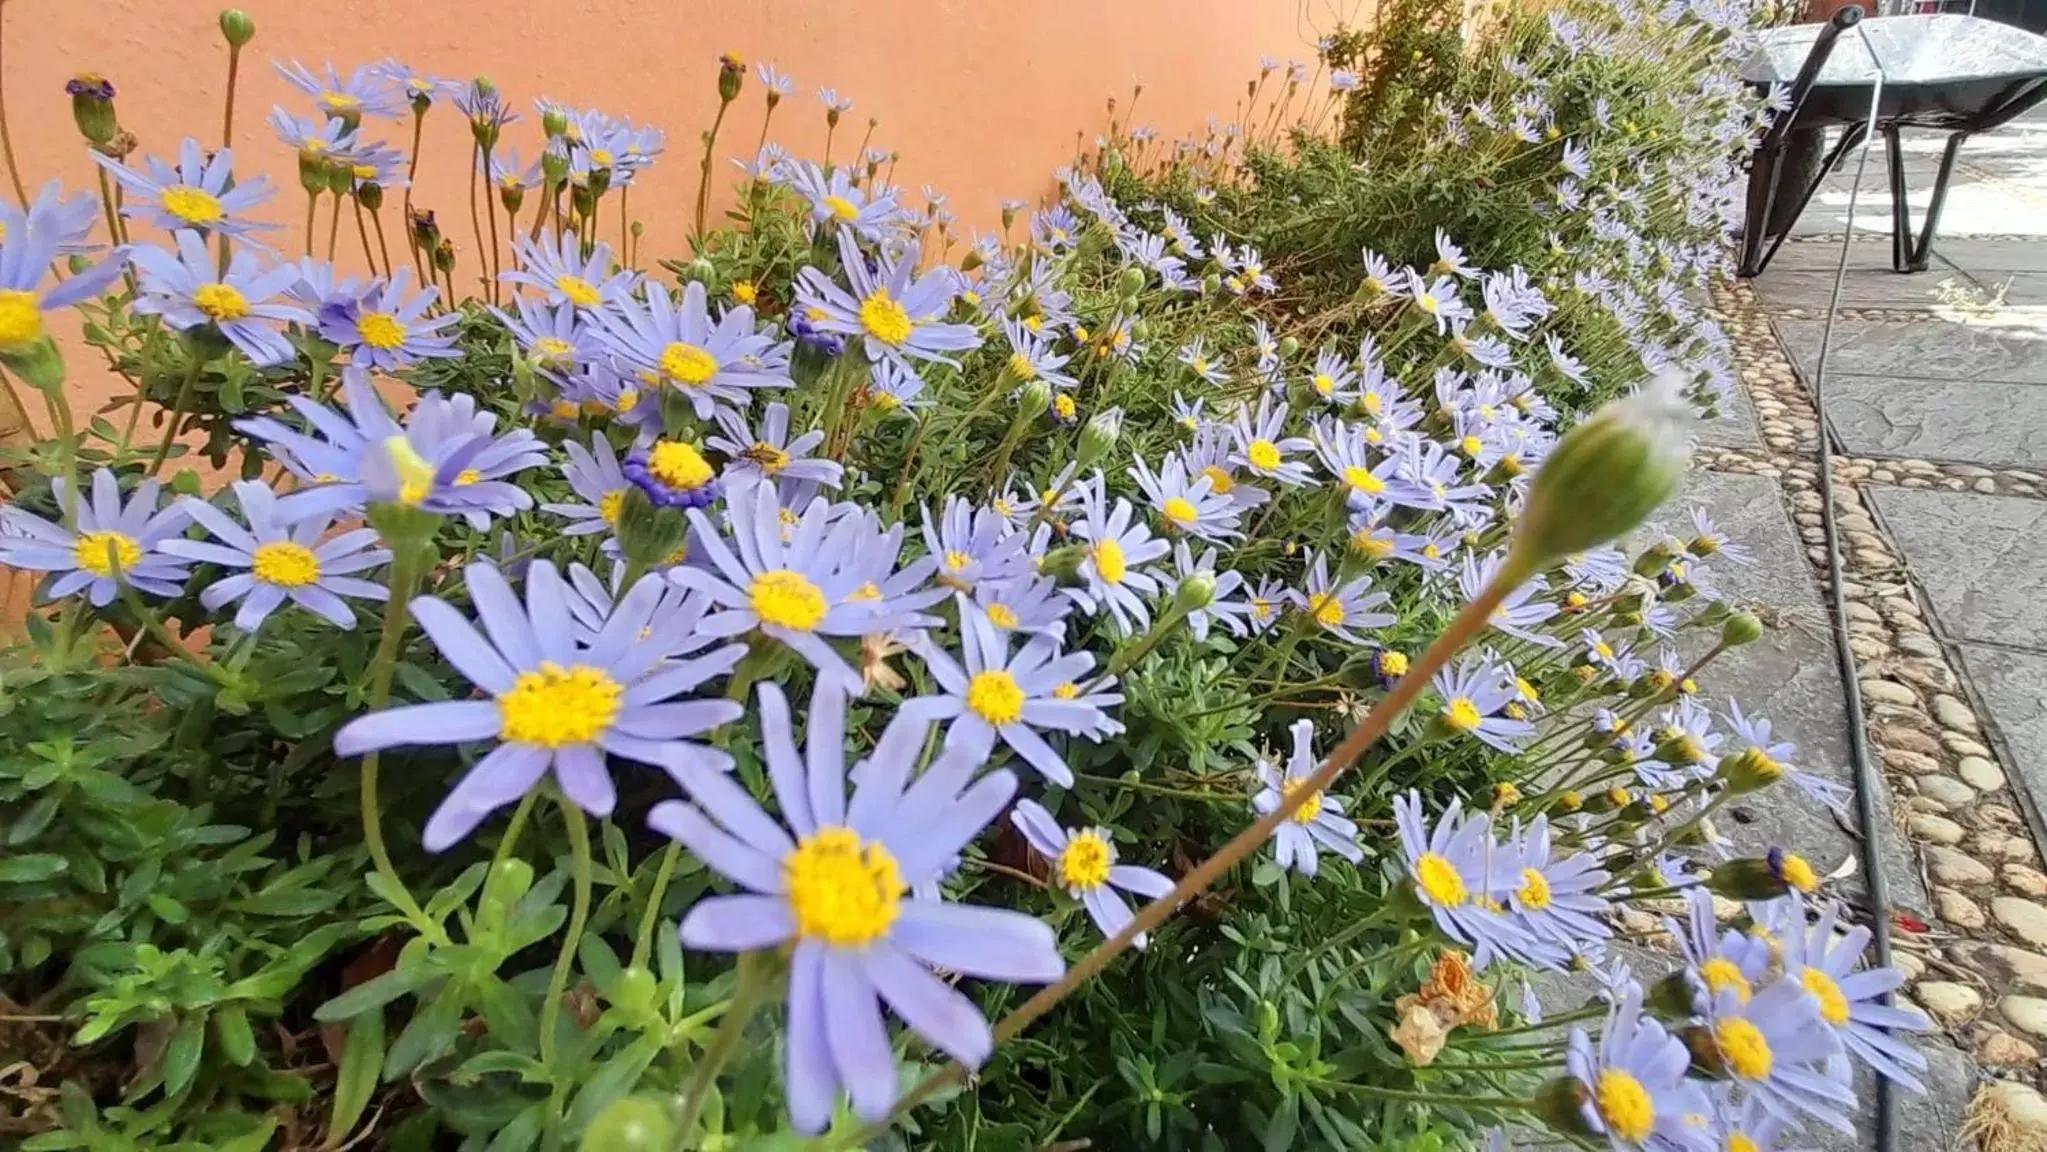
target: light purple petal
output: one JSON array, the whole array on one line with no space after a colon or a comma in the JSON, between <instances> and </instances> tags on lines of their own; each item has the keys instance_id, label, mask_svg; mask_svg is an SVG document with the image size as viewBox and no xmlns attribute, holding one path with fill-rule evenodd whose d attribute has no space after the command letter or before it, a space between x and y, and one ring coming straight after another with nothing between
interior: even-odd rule
<instances>
[{"instance_id":1,"label":"light purple petal","mask_svg":"<svg viewBox=\"0 0 2047 1152\"><path fill-rule=\"evenodd\" d=\"M1019 983L1050 983L1066 971L1053 930L1034 918L1015 911L912 899L904 903L890 939L916 957L935 967L987 979Z\"/></svg>"},{"instance_id":2,"label":"light purple petal","mask_svg":"<svg viewBox=\"0 0 2047 1152\"><path fill-rule=\"evenodd\" d=\"M860 954L869 982L894 1011L918 1036L970 1067L979 1067L993 1050L992 1031L975 1003L894 947L879 943Z\"/></svg>"},{"instance_id":3,"label":"light purple petal","mask_svg":"<svg viewBox=\"0 0 2047 1152\"><path fill-rule=\"evenodd\" d=\"M687 947L720 952L740 952L776 946L795 935L795 922L786 901L778 897L756 895L708 896L691 907L680 923L680 936Z\"/></svg>"},{"instance_id":4,"label":"light purple petal","mask_svg":"<svg viewBox=\"0 0 2047 1152\"><path fill-rule=\"evenodd\" d=\"M823 954L822 994L826 1037L834 1064L851 1097L856 1113L869 1122L884 1120L895 1102L897 1090L896 1065L875 993L856 953L827 949Z\"/></svg>"}]
</instances>

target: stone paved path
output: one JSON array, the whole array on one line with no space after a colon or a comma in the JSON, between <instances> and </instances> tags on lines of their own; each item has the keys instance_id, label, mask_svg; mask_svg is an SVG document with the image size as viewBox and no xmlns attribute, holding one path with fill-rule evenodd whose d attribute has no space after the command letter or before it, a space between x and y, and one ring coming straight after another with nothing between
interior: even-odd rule
<instances>
[{"instance_id":1,"label":"stone paved path","mask_svg":"<svg viewBox=\"0 0 2047 1152\"><path fill-rule=\"evenodd\" d=\"M1991 1076L2039 1086L2047 1037L2047 876L2038 851L2047 803L2047 114L1965 146L1929 271L1904 277L1889 271L1889 197L1881 153L1872 154L1860 197L1825 384L1850 635L1891 821L1879 830L1899 960L1914 979L1910 994L1942 1024L1945 1034L1924 1046L1933 1069L1928 1099L1905 1098L1898 1148L1954 1147L1971 1094ZM1785 640L1759 660L1789 662L1808 690L1764 692L1768 716L1778 717L1822 772L1844 763L1846 727L1826 617L1818 612L1825 571L1816 454L1821 430L1812 399L1824 321L1841 251L1850 176L1834 176L1767 274L1718 294L1714 303L1740 344L1746 406L1701 438L1701 497L1771 569L1758 585L1738 589L1812 622L1810 640ZM1909 203L1922 205L1939 139L1907 144ZM1850 845L1841 831L1804 825L1767 829L1822 856ZM1727 505L1758 496L1757 479L1776 488L1789 522Z\"/></svg>"}]
</instances>

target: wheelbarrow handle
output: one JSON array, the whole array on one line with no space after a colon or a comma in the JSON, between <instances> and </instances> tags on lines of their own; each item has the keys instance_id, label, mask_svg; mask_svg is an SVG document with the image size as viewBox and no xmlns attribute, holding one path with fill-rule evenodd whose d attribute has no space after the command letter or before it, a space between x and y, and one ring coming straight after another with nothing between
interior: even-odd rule
<instances>
[{"instance_id":1,"label":"wheelbarrow handle","mask_svg":"<svg viewBox=\"0 0 2047 1152\"><path fill-rule=\"evenodd\" d=\"M1783 142L1830 56L1841 33L1859 23L1864 14L1860 6L1850 5L1838 10L1820 30L1791 87L1789 107L1775 119L1757 150L1774 154L1782 149Z\"/></svg>"}]
</instances>

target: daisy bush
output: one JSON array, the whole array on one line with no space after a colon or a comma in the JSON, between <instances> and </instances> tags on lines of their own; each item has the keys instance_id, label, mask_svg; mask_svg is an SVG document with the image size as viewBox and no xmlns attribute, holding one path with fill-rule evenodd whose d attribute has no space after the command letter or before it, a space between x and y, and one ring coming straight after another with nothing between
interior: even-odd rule
<instances>
[{"instance_id":1,"label":"daisy bush","mask_svg":"<svg viewBox=\"0 0 2047 1152\"><path fill-rule=\"evenodd\" d=\"M963 229L939 190L895 187L893 153L838 132L856 97L723 56L714 126L677 132L388 61L270 62L304 96L272 113L228 140L141 141L121 130L114 81L81 75L66 90L100 196L55 183L0 209L0 365L51 435L6 445L0 559L37 588L25 635L0 665L0 981L0 1029L39 1071L9 1084L24 1148L269 1148L1438 1147L1522 1141L1624 1149L1785 1147L1850 1123L1858 1067L1915 1088L1917 1015L1798 844L1739 852L1713 826L1724 804L1770 788L1804 804L1845 802L1768 720L1717 692L1715 662L1765 629L1714 577L1744 558L1703 514L1672 507L1691 416L1714 411L1733 379L1728 339L1695 301L1727 264L1740 159L1769 109L1732 79L1753 15L1719 0L1572 0L1476 29L1418 2L1259 71L1234 122L1171 141L1120 108L1039 203L1005 202L993 231ZM704 172L681 252L644 251L636 177L660 163ZM1671 975L1631 972L1615 947L1623 907L1668 917ZM78 412L67 364L103 366L130 386L102 412ZM235 178L235 160L267 147L296 153L298 188ZM471 169L470 204L415 200L420 164ZM773 144L777 124L822 114L833 135L815 159ZM419 154L425 117L465 122L467 154ZM1569 970L1597 991L1542 1001L1532 977ZM228 58L244 67L254 22L223 13Z\"/></svg>"}]
</instances>

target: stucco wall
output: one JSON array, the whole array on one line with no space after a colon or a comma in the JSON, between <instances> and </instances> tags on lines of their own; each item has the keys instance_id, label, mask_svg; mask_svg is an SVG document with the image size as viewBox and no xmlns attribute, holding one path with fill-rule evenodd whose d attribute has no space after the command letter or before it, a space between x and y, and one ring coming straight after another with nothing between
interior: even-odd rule
<instances>
[{"instance_id":1,"label":"stucco wall","mask_svg":"<svg viewBox=\"0 0 2047 1152\"><path fill-rule=\"evenodd\" d=\"M796 78L800 90L778 110L771 138L813 157L823 147L824 119L814 91L827 84L857 102L840 126L839 156L858 142L871 115L881 120L874 142L903 154L895 181L913 191L926 182L949 194L964 223L992 223L1002 197L1035 198L1049 187L1048 173L1073 152L1076 130L1092 134L1104 124L1104 99L1146 85L1136 118L1171 134L1195 128L1211 113L1226 118L1261 54L1304 56L1314 31L1298 0L879 0L287 0L252 0L258 35L246 51L235 129L239 172L266 171L286 189L273 208L296 245L300 205L290 155L262 122L273 103L310 109L269 67L275 57L353 65L395 54L418 68L458 77L490 75L527 119L506 134L530 160L540 135L531 100L540 94L662 126L672 149L633 196L636 213L648 216L646 252L672 252L682 239L684 210L696 187L698 135L716 109L716 58L722 51L773 62ZM14 0L7 4L6 91L17 150L32 188L55 174L75 183L92 179L61 86L77 70L101 71L118 85L120 117L149 153L170 154L184 134L218 144L226 53L214 25L218 4L196 0ZM418 199L436 208L465 258L471 248L463 197L468 139L458 116L441 109L430 116ZM751 152L760 127L760 90L751 77L719 143L726 158ZM407 125L372 121L402 146ZM734 171L721 159L716 180L728 184Z\"/></svg>"}]
</instances>

